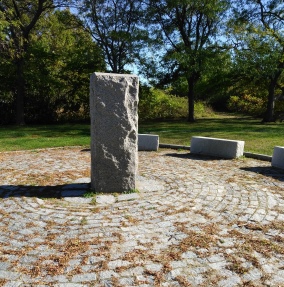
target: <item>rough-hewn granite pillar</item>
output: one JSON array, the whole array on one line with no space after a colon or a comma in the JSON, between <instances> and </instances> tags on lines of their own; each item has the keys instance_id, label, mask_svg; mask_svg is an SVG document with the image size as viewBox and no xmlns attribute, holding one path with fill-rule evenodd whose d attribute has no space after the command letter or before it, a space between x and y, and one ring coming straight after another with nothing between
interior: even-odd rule
<instances>
[{"instance_id":1,"label":"rough-hewn granite pillar","mask_svg":"<svg viewBox=\"0 0 284 287\"><path fill-rule=\"evenodd\" d=\"M97 192L119 192L128 191L136 188L135 184L135 180L138 168L138 155L137 151L138 131L138 96L139 80L137 76L133 75L127 75L103 73L93 73L90 79L90 104L91 126L91 187Z\"/></svg>"}]
</instances>

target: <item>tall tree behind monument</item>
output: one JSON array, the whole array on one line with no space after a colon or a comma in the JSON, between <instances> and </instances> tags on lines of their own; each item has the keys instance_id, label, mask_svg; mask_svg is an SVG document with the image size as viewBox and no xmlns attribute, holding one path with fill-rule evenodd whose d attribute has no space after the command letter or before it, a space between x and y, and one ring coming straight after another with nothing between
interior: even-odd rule
<instances>
[{"instance_id":1,"label":"tall tree behind monument","mask_svg":"<svg viewBox=\"0 0 284 287\"><path fill-rule=\"evenodd\" d=\"M81 18L85 23L96 42L104 53L105 59L108 66L108 72L121 73L126 72L127 66L135 63L139 56L139 52L143 44L143 39L147 38L147 31L140 23L140 21L143 16L143 1L131 0L82 0L79 8L78 8Z\"/></svg>"},{"instance_id":2,"label":"tall tree behind monument","mask_svg":"<svg viewBox=\"0 0 284 287\"><path fill-rule=\"evenodd\" d=\"M219 47L217 44L219 32L222 27L222 21L228 8L229 1L225 0L212 0L208 1L198 0L148 0L148 16L152 31L151 35L155 37L165 51L163 60L167 63L164 67L172 67L169 77L185 77L187 82L188 112L188 122L195 122L194 114L195 86L201 77L203 71L206 67L206 59L214 57L219 51Z\"/></svg>"},{"instance_id":3,"label":"tall tree behind monument","mask_svg":"<svg viewBox=\"0 0 284 287\"><path fill-rule=\"evenodd\" d=\"M281 0L236 0L231 2L234 13L228 26L231 30L232 39L236 43L235 56L235 62L240 66L243 71L242 79L246 79L258 87L263 85L266 90L266 110L263 116L263 122L271 122L275 120L274 115L275 104L277 99L277 90L283 86L284 56L284 34L283 30L284 24L284 2Z\"/></svg>"}]
</instances>

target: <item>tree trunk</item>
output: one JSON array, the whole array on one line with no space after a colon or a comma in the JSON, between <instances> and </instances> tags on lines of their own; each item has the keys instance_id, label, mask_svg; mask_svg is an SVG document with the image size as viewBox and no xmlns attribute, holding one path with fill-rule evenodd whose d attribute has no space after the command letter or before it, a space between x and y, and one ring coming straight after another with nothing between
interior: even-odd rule
<instances>
[{"instance_id":1,"label":"tree trunk","mask_svg":"<svg viewBox=\"0 0 284 287\"><path fill-rule=\"evenodd\" d=\"M284 63L283 61L279 61L277 69L274 75L270 77L270 80L268 90L268 99L266 111L262 122L271 122L275 121L274 113L275 103L275 91L277 84L278 80L280 77L284 68ZM283 46L282 56L283 58L284 52L284 48Z\"/></svg>"},{"instance_id":2,"label":"tree trunk","mask_svg":"<svg viewBox=\"0 0 284 287\"><path fill-rule=\"evenodd\" d=\"M24 103L25 89L24 70L24 59L21 57L17 62L16 64L17 68L16 90L15 100L16 114L16 124L19 125L25 125L24 112Z\"/></svg>"},{"instance_id":3,"label":"tree trunk","mask_svg":"<svg viewBox=\"0 0 284 287\"><path fill-rule=\"evenodd\" d=\"M268 100L265 114L263 119L262 122L271 122L275 121L274 117L275 99L275 90L278 78L279 78L279 75L277 75L270 79L270 81L268 91Z\"/></svg>"},{"instance_id":4,"label":"tree trunk","mask_svg":"<svg viewBox=\"0 0 284 287\"><path fill-rule=\"evenodd\" d=\"M187 93L188 99L188 122L195 122L194 111L194 86L195 82L193 78L191 77L189 78L187 78L188 88L188 95Z\"/></svg>"}]
</instances>

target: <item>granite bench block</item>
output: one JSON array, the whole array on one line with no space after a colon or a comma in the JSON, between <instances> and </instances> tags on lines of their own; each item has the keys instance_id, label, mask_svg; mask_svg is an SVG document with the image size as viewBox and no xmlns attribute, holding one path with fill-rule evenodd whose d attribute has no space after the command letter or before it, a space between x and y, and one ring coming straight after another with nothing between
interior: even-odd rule
<instances>
[{"instance_id":1,"label":"granite bench block","mask_svg":"<svg viewBox=\"0 0 284 287\"><path fill-rule=\"evenodd\" d=\"M280 146L275 146L274 149L272 159L271 165L274 167L276 167L284 169L284 147Z\"/></svg>"},{"instance_id":2,"label":"granite bench block","mask_svg":"<svg viewBox=\"0 0 284 287\"><path fill-rule=\"evenodd\" d=\"M158 135L142 134L138 134L138 150L141 151L157 151L159 146L159 137Z\"/></svg>"},{"instance_id":3,"label":"granite bench block","mask_svg":"<svg viewBox=\"0 0 284 287\"><path fill-rule=\"evenodd\" d=\"M244 148L244 141L232 140L215 138L194 136L191 140L190 152L194 154L197 154L213 156L225 158L236 158L242 156L243 156Z\"/></svg>"}]
</instances>

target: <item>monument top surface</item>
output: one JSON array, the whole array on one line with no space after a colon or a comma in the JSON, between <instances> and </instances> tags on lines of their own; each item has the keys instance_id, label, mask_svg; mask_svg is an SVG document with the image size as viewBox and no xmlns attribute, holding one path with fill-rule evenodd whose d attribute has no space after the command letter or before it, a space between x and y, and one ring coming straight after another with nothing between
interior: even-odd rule
<instances>
[{"instance_id":1,"label":"monument top surface","mask_svg":"<svg viewBox=\"0 0 284 287\"><path fill-rule=\"evenodd\" d=\"M127 77L138 77L137 75L133 74L124 74L112 73L98 72L94 72L95 75L100 76L112 76Z\"/></svg>"}]
</instances>

